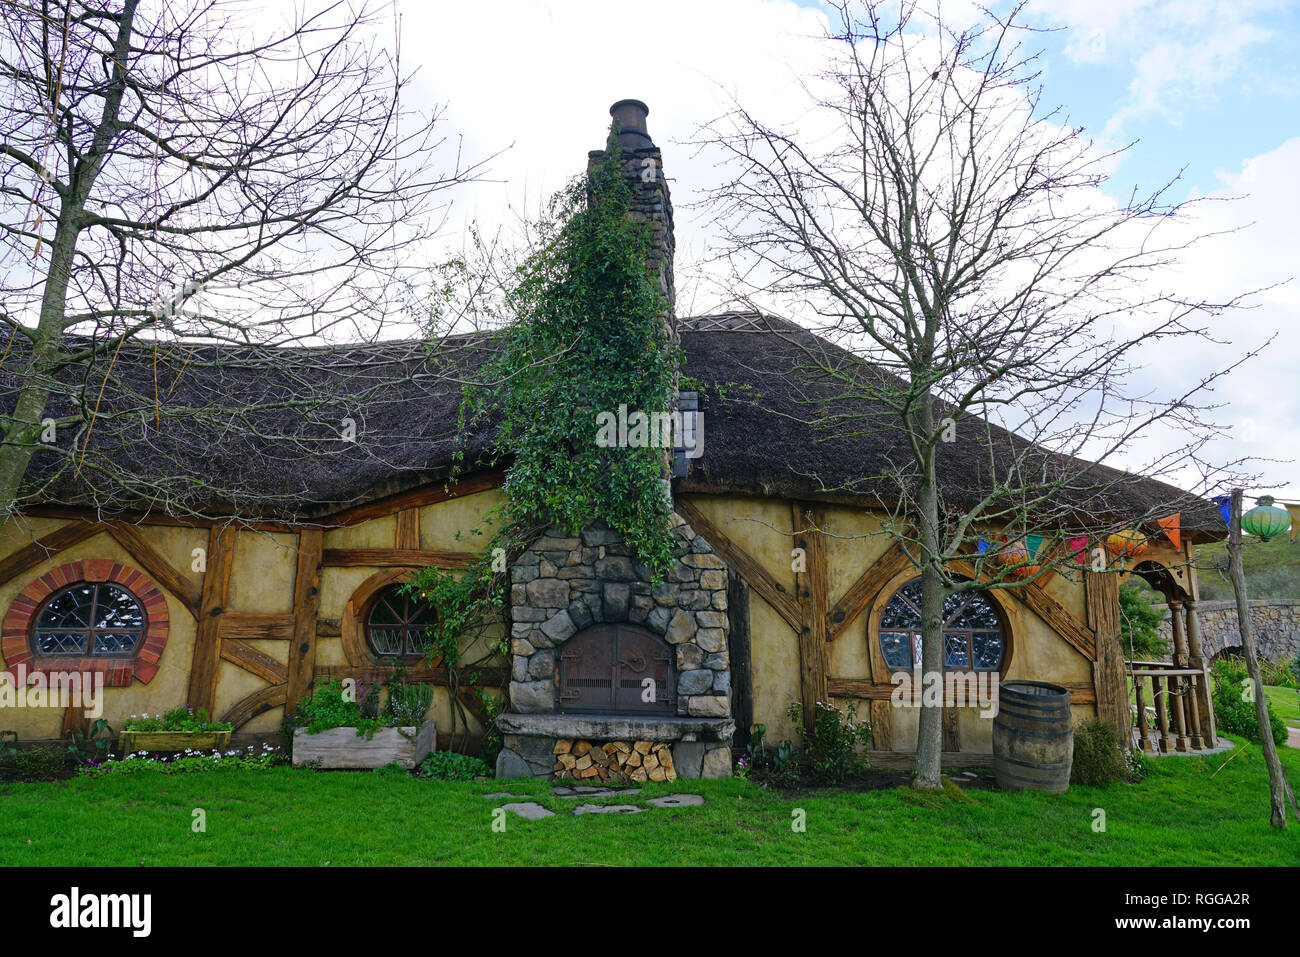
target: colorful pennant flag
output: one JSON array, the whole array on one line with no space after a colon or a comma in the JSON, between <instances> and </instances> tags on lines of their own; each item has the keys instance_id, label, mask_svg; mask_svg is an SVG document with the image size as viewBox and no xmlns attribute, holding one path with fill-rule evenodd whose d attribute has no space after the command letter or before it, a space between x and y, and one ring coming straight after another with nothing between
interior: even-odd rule
<instances>
[{"instance_id":1,"label":"colorful pennant flag","mask_svg":"<svg viewBox=\"0 0 1300 957\"><path fill-rule=\"evenodd\" d=\"M1042 545L1043 540L1043 536L1039 535L1030 534L1025 536L1025 541L1029 556L1032 559L1037 557Z\"/></svg>"},{"instance_id":2,"label":"colorful pennant flag","mask_svg":"<svg viewBox=\"0 0 1300 957\"><path fill-rule=\"evenodd\" d=\"M1082 566L1087 564L1087 554L1088 538L1082 537L1073 537L1067 540L1067 548L1074 559L1076 564Z\"/></svg>"},{"instance_id":3,"label":"colorful pennant flag","mask_svg":"<svg viewBox=\"0 0 1300 957\"><path fill-rule=\"evenodd\" d=\"M977 545L978 553L983 554L987 552L990 547L990 543L981 538L977 540Z\"/></svg>"},{"instance_id":4,"label":"colorful pennant flag","mask_svg":"<svg viewBox=\"0 0 1300 957\"><path fill-rule=\"evenodd\" d=\"M1157 524L1161 527L1165 534L1176 549L1181 550L1181 530L1180 523L1181 513L1175 513L1167 517L1156 519Z\"/></svg>"},{"instance_id":5,"label":"colorful pennant flag","mask_svg":"<svg viewBox=\"0 0 1300 957\"><path fill-rule=\"evenodd\" d=\"M1231 499L1231 495L1222 495L1214 497L1213 501L1218 507L1225 524L1231 525L1230 505Z\"/></svg>"}]
</instances>

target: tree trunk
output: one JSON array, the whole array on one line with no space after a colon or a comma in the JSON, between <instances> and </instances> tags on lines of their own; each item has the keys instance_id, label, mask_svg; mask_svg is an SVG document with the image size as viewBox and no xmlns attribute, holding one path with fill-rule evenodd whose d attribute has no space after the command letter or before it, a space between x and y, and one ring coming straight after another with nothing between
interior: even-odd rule
<instances>
[{"instance_id":1,"label":"tree trunk","mask_svg":"<svg viewBox=\"0 0 1300 957\"><path fill-rule=\"evenodd\" d=\"M927 447L929 451L921 465L918 492L918 508L922 593L922 703L919 716L913 787L934 789L941 787L942 721L942 690L938 704L932 704L924 692L928 681L938 680L942 689L943 666L942 611L945 595L943 580L936 559L940 551L937 483L933 447ZM926 427L931 416L930 402L922 401L920 429L917 434L927 442L931 431Z\"/></svg>"},{"instance_id":2,"label":"tree trunk","mask_svg":"<svg viewBox=\"0 0 1300 957\"><path fill-rule=\"evenodd\" d=\"M1242 545L1241 519L1242 513L1242 490L1234 490L1232 494L1230 532L1228 546L1229 572L1236 598L1240 635L1245 652L1248 672L1254 691L1254 699L1262 746L1270 781L1270 823L1274 828L1286 829L1286 781L1271 732L1266 699L1257 656L1249 612L1241 549Z\"/></svg>"}]
</instances>

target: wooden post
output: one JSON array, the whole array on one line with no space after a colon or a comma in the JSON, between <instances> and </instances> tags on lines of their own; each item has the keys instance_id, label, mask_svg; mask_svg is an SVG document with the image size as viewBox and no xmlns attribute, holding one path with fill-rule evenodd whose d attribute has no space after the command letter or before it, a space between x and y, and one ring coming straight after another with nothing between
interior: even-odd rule
<instances>
[{"instance_id":1,"label":"wooden post","mask_svg":"<svg viewBox=\"0 0 1300 957\"><path fill-rule=\"evenodd\" d=\"M1170 731L1167 696L1166 689L1161 687L1162 679L1153 675L1151 679L1152 683L1152 691L1157 718L1160 750L1165 753L1176 750L1176 742Z\"/></svg>"},{"instance_id":2,"label":"wooden post","mask_svg":"<svg viewBox=\"0 0 1300 957\"><path fill-rule=\"evenodd\" d=\"M1186 630L1189 647L1189 667L1201 670L1201 678L1197 683L1198 709L1202 716L1202 726L1206 747L1216 747L1218 742L1216 717L1214 713L1212 697L1210 691L1210 678L1208 664L1203 652L1197 600L1188 598L1185 602Z\"/></svg>"},{"instance_id":3,"label":"wooden post","mask_svg":"<svg viewBox=\"0 0 1300 957\"><path fill-rule=\"evenodd\" d=\"M1147 716L1144 690L1146 681L1144 677L1134 676L1134 682L1137 711L1137 719L1141 750L1152 753L1156 750L1151 741L1149 722Z\"/></svg>"},{"instance_id":4,"label":"wooden post","mask_svg":"<svg viewBox=\"0 0 1300 957\"><path fill-rule=\"evenodd\" d=\"M1095 635L1096 658L1093 664L1093 676L1098 718L1115 726L1121 742L1131 740L1133 720L1129 708L1128 687L1120 628L1118 582L1117 575L1085 571L1085 599L1087 610L1087 620Z\"/></svg>"},{"instance_id":5,"label":"wooden post","mask_svg":"<svg viewBox=\"0 0 1300 957\"><path fill-rule=\"evenodd\" d=\"M1234 589L1238 613L1239 629L1250 679L1255 691L1255 705L1263 752L1270 777L1270 823L1274 828L1285 829L1287 821L1285 799L1289 791L1272 736L1249 610L1242 554L1242 490L1234 489L1231 496L1230 529L1228 547L1229 573Z\"/></svg>"},{"instance_id":6,"label":"wooden post","mask_svg":"<svg viewBox=\"0 0 1300 957\"><path fill-rule=\"evenodd\" d=\"M317 620L319 605L323 534L320 528L302 529L299 535L298 557L294 589L294 635L290 646L285 708L289 715L304 695L310 690L314 672Z\"/></svg>"},{"instance_id":7,"label":"wooden post","mask_svg":"<svg viewBox=\"0 0 1300 957\"><path fill-rule=\"evenodd\" d=\"M821 509L794 503L792 512L795 547L803 550L803 571L795 571L798 603L802 618L799 635L800 681L804 727L810 730L815 726L816 703L827 700L827 614L829 610L827 560L824 531L825 518Z\"/></svg>"},{"instance_id":8,"label":"wooden post","mask_svg":"<svg viewBox=\"0 0 1300 957\"><path fill-rule=\"evenodd\" d=\"M727 575L727 598L729 663L731 674L732 713L736 726L733 748L738 752L748 748L753 720L752 654L750 640L749 588L743 577L729 568Z\"/></svg>"},{"instance_id":9,"label":"wooden post","mask_svg":"<svg viewBox=\"0 0 1300 957\"><path fill-rule=\"evenodd\" d=\"M229 526L213 526L210 530L205 569L200 596L199 614L191 666L187 703L195 709L202 708L212 716L220 658L220 617L225 610L233 561L233 553L237 530Z\"/></svg>"}]
</instances>

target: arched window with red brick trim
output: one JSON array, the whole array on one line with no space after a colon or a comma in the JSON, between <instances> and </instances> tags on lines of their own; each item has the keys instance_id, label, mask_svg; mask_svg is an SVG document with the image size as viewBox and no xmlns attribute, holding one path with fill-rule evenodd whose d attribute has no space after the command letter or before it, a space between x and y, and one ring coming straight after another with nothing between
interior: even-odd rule
<instances>
[{"instance_id":1,"label":"arched window with red brick trim","mask_svg":"<svg viewBox=\"0 0 1300 957\"><path fill-rule=\"evenodd\" d=\"M110 559L89 559L63 565L37 578L15 598L6 615L0 633L0 644L6 670L14 673L21 665L26 672L89 671L104 673L107 685L124 687L134 678L148 684L155 675L169 632L169 616L165 597L155 583L142 572Z\"/></svg>"}]
</instances>

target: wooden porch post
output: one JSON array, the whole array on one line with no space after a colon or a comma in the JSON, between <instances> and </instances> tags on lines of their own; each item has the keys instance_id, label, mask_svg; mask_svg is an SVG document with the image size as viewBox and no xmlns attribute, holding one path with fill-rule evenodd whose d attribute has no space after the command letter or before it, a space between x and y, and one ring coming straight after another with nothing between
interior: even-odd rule
<instances>
[{"instance_id":1,"label":"wooden porch post","mask_svg":"<svg viewBox=\"0 0 1300 957\"><path fill-rule=\"evenodd\" d=\"M1218 742L1217 726L1210 689L1210 678L1207 660L1204 655L1199 621L1198 602L1190 598L1184 601L1187 637L1189 649L1189 667L1201 670L1201 675L1196 692L1200 712L1202 716L1202 729L1206 747L1216 747Z\"/></svg>"},{"instance_id":2,"label":"wooden porch post","mask_svg":"<svg viewBox=\"0 0 1300 957\"><path fill-rule=\"evenodd\" d=\"M1166 682L1170 707L1172 711L1178 751L1186 751L1193 747L1189 733L1186 712L1187 696L1185 692L1187 683L1183 677L1168 678ZM1187 668L1188 657L1181 603L1179 599L1169 599L1168 604L1171 615L1171 622L1174 646L1173 657L1175 668Z\"/></svg>"}]
</instances>

